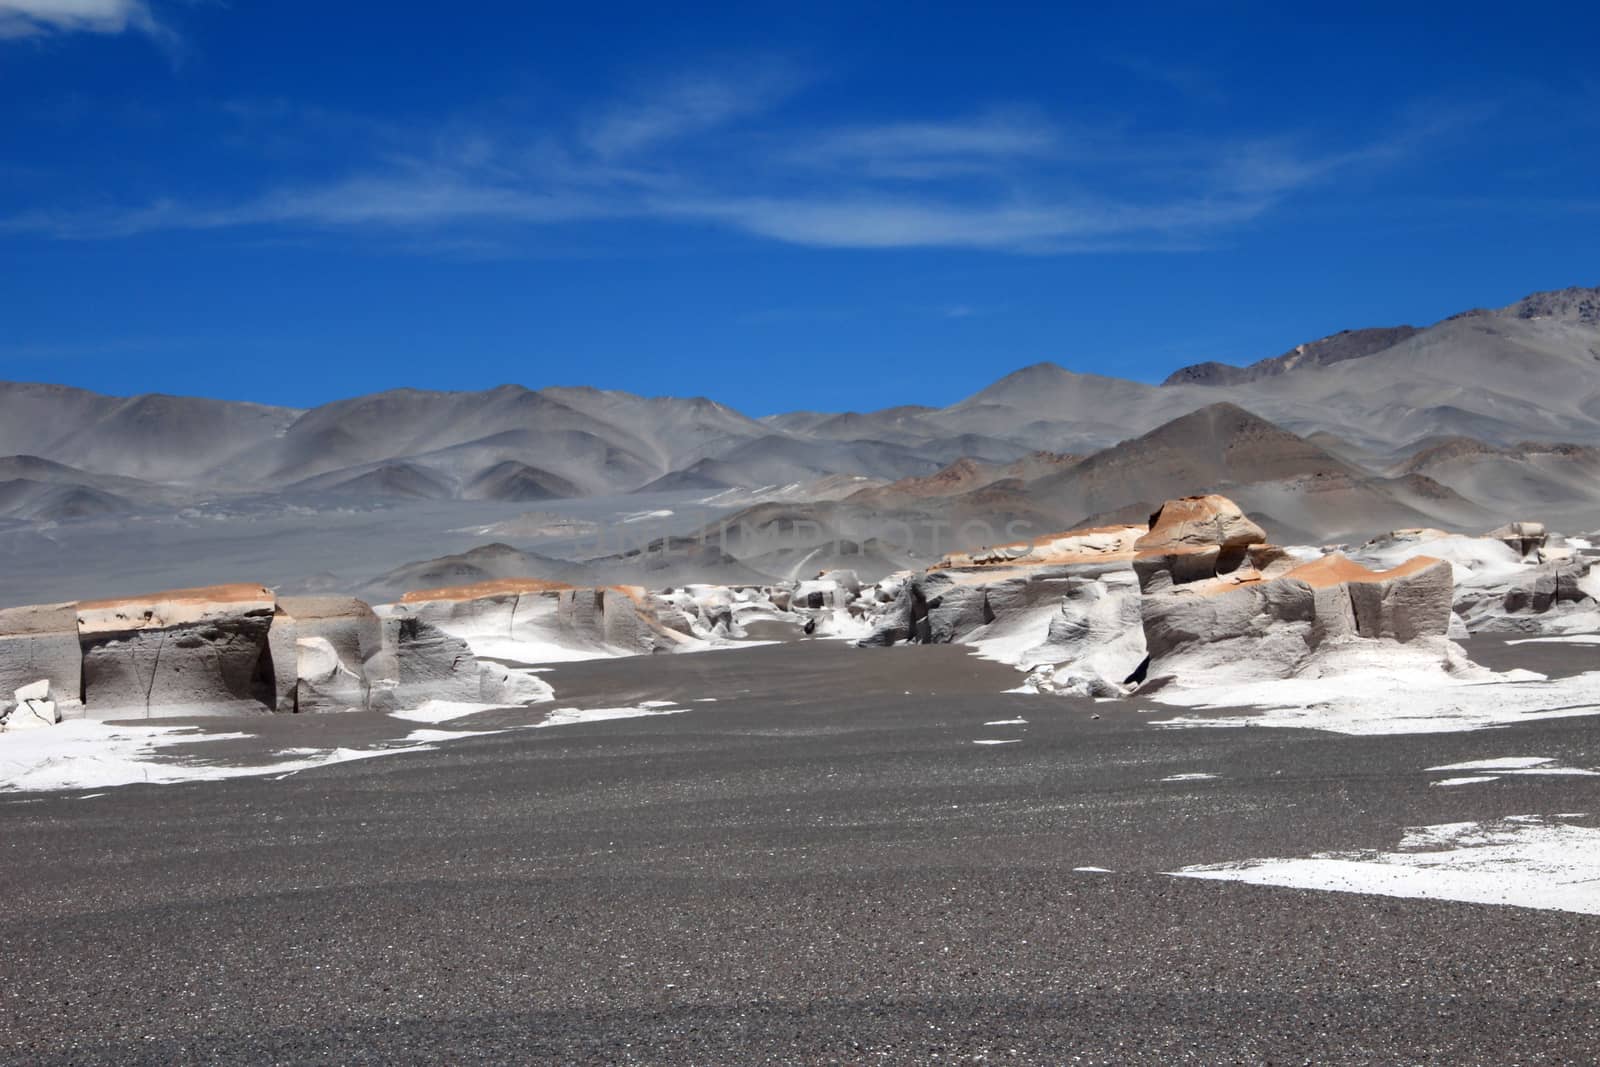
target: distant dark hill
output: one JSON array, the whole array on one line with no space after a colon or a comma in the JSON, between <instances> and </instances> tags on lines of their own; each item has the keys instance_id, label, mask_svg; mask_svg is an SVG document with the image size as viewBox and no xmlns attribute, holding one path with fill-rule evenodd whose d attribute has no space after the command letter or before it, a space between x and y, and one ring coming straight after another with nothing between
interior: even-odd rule
<instances>
[{"instance_id":1,"label":"distant dark hill","mask_svg":"<svg viewBox=\"0 0 1600 1067\"><path fill-rule=\"evenodd\" d=\"M576 485L547 471L539 470L526 464L508 460L497 464L475 477L466 487L462 495L469 499L508 501L531 501L578 497L584 495Z\"/></svg>"},{"instance_id":2,"label":"distant dark hill","mask_svg":"<svg viewBox=\"0 0 1600 1067\"><path fill-rule=\"evenodd\" d=\"M405 592L468 585L491 580L514 578L535 578L581 584L594 580L590 570L581 564L551 558L519 550L501 542L474 548L462 553L399 565L367 583L359 592L376 603L397 601Z\"/></svg>"},{"instance_id":3,"label":"distant dark hill","mask_svg":"<svg viewBox=\"0 0 1600 1067\"><path fill-rule=\"evenodd\" d=\"M1028 491L1038 502L1051 504L1064 515L1102 514L1134 501L1158 501L1209 489L1302 476L1334 473L1355 476L1358 470L1326 451L1230 402L1210 405L1165 424L1144 435L1090 456L1074 467L1031 483Z\"/></svg>"},{"instance_id":4,"label":"distant dark hill","mask_svg":"<svg viewBox=\"0 0 1600 1067\"><path fill-rule=\"evenodd\" d=\"M350 498L393 498L417 500L444 500L454 497L453 487L426 469L411 463L385 463L358 474L340 471L307 480L287 488L297 491L333 494Z\"/></svg>"},{"instance_id":5,"label":"distant dark hill","mask_svg":"<svg viewBox=\"0 0 1600 1067\"><path fill-rule=\"evenodd\" d=\"M80 485L40 482L27 479L0 480L0 517L38 522L51 522L98 518L122 514L135 510L133 502L103 491Z\"/></svg>"}]
</instances>

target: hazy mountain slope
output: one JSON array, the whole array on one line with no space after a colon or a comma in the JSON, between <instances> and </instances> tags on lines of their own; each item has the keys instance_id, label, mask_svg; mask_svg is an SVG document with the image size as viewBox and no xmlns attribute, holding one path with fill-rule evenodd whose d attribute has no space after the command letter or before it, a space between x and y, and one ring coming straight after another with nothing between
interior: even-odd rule
<instances>
[{"instance_id":1,"label":"hazy mountain slope","mask_svg":"<svg viewBox=\"0 0 1600 1067\"><path fill-rule=\"evenodd\" d=\"M0 480L0 517L37 522L50 522L111 516L135 510L134 502L101 490L81 485L35 481L23 478Z\"/></svg>"},{"instance_id":2,"label":"hazy mountain slope","mask_svg":"<svg viewBox=\"0 0 1600 1067\"><path fill-rule=\"evenodd\" d=\"M153 394L130 398L112 398L61 387L0 383L0 452L29 454L103 474L123 475L158 482L193 481L232 457L259 449L290 425L301 414L293 410L246 403Z\"/></svg>"},{"instance_id":3,"label":"hazy mountain slope","mask_svg":"<svg viewBox=\"0 0 1600 1067\"><path fill-rule=\"evenodd\" d=\"M557 401L521 387L507 386L480 393L453 393L397 390L337 402L309 411L287 428L278 441L220 472L231 481L289 484L323 473L389 460L406 459L436 452L508 431L575 432L599 435L611 445L644 457L653 449L629 431L596 420Z\"/></svg>"},{"instance_id":4,"label":"hazy mountain slope","mask_svg":"<svg viewBox=\"0 0 1600 1067\"><path fill-rule=\"evenodd\" d=\"M938 470L939 461L909 447L874 441L807 440L771 434L742 443L715 458L703 459L680 472L642 489L648 491L682 488L722 488L740 486L780 485L808 481L828 474L841 473L891 479Z\"/></svg>"},{"instance_id":5,"label":"hazy mountain slope","mask_svg":"<svg viewBox=\"0 0 1600 1067\"><path fill-rule=\"evenodd\" d=\"M514 463L542 473L552 485L570 486L569 496L599 495L627 490L657 476L658 468L652 461L608 439L606 427L595 423L595 431L572 429L514 429L415 456L414 461L465 487L471 485L505 463Z\"/></svg>"},{"instance_id":6,"label":"hazy mountain slope","mask_svg":"<svg viewBox=\"0 0 1600 1067\"><path fill-rule=\"evenodd\" d=\"M1347 330L1296 347L1288 352L1241 367L1213 361L1183 367L1169 375L1162 385L1234 386L1286 373L1304 367L1325 366L1367 356L1388 348L1419 332L1415 326L1398 326Z\"/></svg>"},{"instance_id":7,"label":"hazy mountain slope","mask_svg":"<svg viewBox=\"0 0 1600 1067\"><path fill-rule=\"evenodd\" d=\"M678 469L709 455L715 455L742 440L769 435L772 429L718 402L702 397L645 397L623 392L581 387L553 387L539 391L544 396L605 425L622 428L648 445L645 449L628 446L634 452L654 462L660 472Z\"/></svg>"},{"instance_id":8,"label":"hazy mountain slope","mask_svg":"<svg viewBox=\"0 0 1600 1067\"><path fill-rule=\"evenodd\" d=\"M1600 508L1600 449L1590 446L1526 444L1501 449L1481 442L1460 438L1434 445L1410 458L1399 468L1405 473L1420 473L1501 515L1534 518L1564 525L1570 519L1586 517L1592 522Z\"/></svg>"},{"instance_id":9,"label":"hazy mountain slope","mask_svg":"<svg viewBox=\"0 0 1600 1067\"><path fill-rule=\"evenodd\" d=\"M1239 402L1297 432L1324 430L1341 434L1359 444L1400 443L1435 436L1463 435L1505 444L1524 439L1600 442L1600 327L1554 318L1521 318L1498 314L1483 314L1449 319L1379 353L1345 363L1262 379L1234 392Z\"/></svg>"},{"instance_id":10,"label":"hazy mountain slope","mask_svg":"<svg viewBox=\"0 0 1600 1067\"><path fill-rule=\"evenodd\" d=\"M835 475L890 481L925 478L963 459L984 469L949 498L963 515L985 506L1006 515L1082 516L1219 483L1255 485L1321 476L1294 491L1307 501L1366 494L1357 518L1396 508L1464 517L1475 494L1496 508L1587 500L1568 460L1461 459L1435 482L1385 481L1375 473L1420 443L1466 436L1502 452L1523 440L1600 445L1600 289L1569 289L1531 295L1501 309L1469 311L1431 326L1346 331L1241 368L1175 374L1161 387L1034 363L945 408L904 406L864 412L797 412L753 419L707 398L646 397L578 386L533 391L513 384L481 392L395 390L332 403L309 411L169 396L109 397L59 386L0 382L0 451L35 456L79 471L0 469L0 480L36 483L14 488L14 507L68 515L113 506L237 494L268 503L279 492L418 500L519 501L688 488L714 493L780 487L788 500ZM1237 426L1195 430L1203 421L1181 421L1222 399L1289 438ZM991 471L1034 452L1100 454L1080 467ZM919 488L909 485L857 502L881 511L917 510ZM44 493L36 485L75 486L107 494L24 504ZM1300 515L1291 500L1278 502L1284 521L1321 521L1318 507ZM1276 443L1251 451L1252 432ZM97 483L90 478L138 478L130 484Z\"/></svg>"},{"instance_id":11,"label":"hazy mountain slope","mask_svg":"<svg viewBox=\"0 0 1600 1067\"><path fill-rule=\"evenodd\" d=\"M894 508L930 499L950 497L972 492L998 482L1014 480L1020 483L1030 482L1077 465L1082 457L1046 452L1034 452L1004 465L984 463L970 457L959 459L931 475L904 478L887 485L865 488L847 498L852 504L881 508Z\"/></svg>"}]
</instances>

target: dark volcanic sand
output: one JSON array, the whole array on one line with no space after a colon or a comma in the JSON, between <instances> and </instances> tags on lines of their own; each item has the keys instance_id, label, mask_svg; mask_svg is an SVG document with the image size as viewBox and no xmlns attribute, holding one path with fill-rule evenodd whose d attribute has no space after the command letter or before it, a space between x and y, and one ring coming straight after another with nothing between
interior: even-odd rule
<instances>
[{"instance_id":1,"label":"dark volcanic sand","mask_svg":"<svg viewBox=\"0 0 1600 1067\"><path fill-rule=\"evenodd\" d=\"M1600 808L1595 778L1528 777L1457 789L1430 789L1424 767L1467 759L1534 754L1585 767L1600 764L1600 720L1572 717L1474 733L1360 738L1293 730L1158 730L1136 706L998 694L1019 676L948 647L860 651L833 642L801 642L742 651L565 665L546 674L567 706L717 696L678 714L459 740L442 749L264 779L0 799L0 1055L15 1063L331 1062L1062 1063L1592 1063L1600 1044L1600 919L1572 914L1173 879L1161 873L1189 864L1397 844L1402 826ZM330 716L323 735L379 727ZM1188 771L1223 775L1216 781L1157 782ZM451 725L529 720L506 711ZM270 744L294 744L275 720ZM1027 727L982 725L1022 716Z\"/></svg>"}]
</instances>

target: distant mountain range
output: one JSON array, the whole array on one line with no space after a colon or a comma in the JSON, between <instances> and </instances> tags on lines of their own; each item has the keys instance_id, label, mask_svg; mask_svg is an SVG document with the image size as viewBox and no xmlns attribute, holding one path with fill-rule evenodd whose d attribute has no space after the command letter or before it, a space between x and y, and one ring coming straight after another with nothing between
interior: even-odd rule
<instances>
[{"instance_id":1,"label":"distant mountain range","mask_svg":"<svg viewBox=\"0 0 1600 1067\"><path fill-rule=\"evenodd\" d=\"M389 391L304 410L157 395L121 399L56 385L0 382L0 518L22 523L59 522L183 506L186 501L232 496L319 505L367 500L532 502L642 492L740 493L758 508L769 498L837 520L928 513L1005 516L1048 524L1132 513L1176 494L1225 487L1242 504L1310 537L1390 524L1484 525L1521 509L1579 511L1600 506L1600 288L1534 294L1503 309L1469 311L1425 328L1396 326L1345 331L1244 367L1208 362L1179 370L1159 386L1075 372L1047 362L1024 367L954 405L839 413L796 412L754 419L706 398L650 398L583 387L531 390L513 384L482 392Z\"/></svg>"}]
</instances>

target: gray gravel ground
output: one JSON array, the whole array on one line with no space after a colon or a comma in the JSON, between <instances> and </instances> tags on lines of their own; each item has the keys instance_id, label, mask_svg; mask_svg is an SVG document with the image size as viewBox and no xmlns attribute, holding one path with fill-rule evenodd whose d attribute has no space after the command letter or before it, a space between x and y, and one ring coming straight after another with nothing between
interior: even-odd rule
<instances>
[{"instance_id":1,"label":"gray gravel ground","mask_svg":"<svg viewBox=\"0 0 1600 1067\"><path fill-rule=\"evenodd\" d=\"M1406 825L1600 809L1595 778L1528 777L1457 789L1430 788L1426 766L1516 753L1600 766L1600 720L1573 717L1475 733L1363 738L1274 729L1159 730L1141 707L996 694L1017 676L946 647L864 651L810 642L700 655L565 665L547 674L566 705L717 696L680 714L458 740L436 751L347 764L288 777L0 799L0 1051L11 1063L365 1062L866 1063L1593 1063L1600 1054L1600 919L1572 914L1174 879L1163 873L1190 864L1348 848L1393 848ZM317 729L372 734L358 716ZM1197 771L1220 779L1163 784L1158 778ZM472 719L470 725L528 720L509 711ZM281 746L294 720L274 720L269 742ZM1026 727L982 724L1020 716Z\"/></svg>"}]
</instances>

